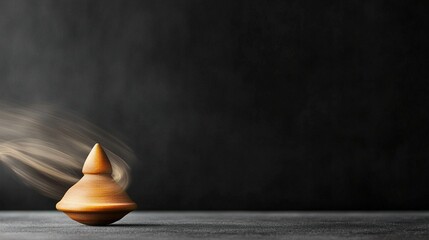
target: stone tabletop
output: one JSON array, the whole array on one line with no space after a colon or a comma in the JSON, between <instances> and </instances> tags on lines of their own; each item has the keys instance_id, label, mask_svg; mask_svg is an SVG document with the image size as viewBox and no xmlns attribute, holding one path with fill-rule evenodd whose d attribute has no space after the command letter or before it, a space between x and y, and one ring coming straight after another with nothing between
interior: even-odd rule
<instances>
[{"instance_id":1,"label":"stone tabletop","mask_svg":"<svg viewBox=\"0 0 429 240\"><path fill-rule=\"evenodd\" d=\"M13 239L77 239L81 240L104 239L223 239L429 239L429 212L287 212L133 212L118 222L110 226L98 227L85 226L71 220L63 213L52 211L0 211L0 240Z\"/></svg>"}]
</instances>

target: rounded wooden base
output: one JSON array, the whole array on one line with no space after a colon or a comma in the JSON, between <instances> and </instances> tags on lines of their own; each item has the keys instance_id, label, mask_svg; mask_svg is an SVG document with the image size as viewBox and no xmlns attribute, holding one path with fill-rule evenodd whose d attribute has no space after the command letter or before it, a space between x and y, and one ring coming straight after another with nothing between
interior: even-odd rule
<instances>
[{"instance_id":1,"label":"rounded wooden base","mask_svg":"<svg viewBox=\"0 0 429 240\"><path fill-rule=\"evenodd\" d=\"M117 221L124 217L125 215L129 213L129 211L104 212L68 212L64 211L65 215L66 214L72 219L78 222L86 225L97 226L101 226L108 225Z\"/></svg>"}]
</instances>

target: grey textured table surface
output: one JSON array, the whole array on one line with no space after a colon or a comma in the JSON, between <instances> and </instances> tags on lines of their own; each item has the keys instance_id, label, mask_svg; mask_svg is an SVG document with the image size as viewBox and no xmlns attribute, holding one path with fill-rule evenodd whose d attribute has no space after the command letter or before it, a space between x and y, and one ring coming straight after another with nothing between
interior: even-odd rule
<instances>
[{"instance_id":1,"label":"grey textured table surface","mask_svg":"<svg viewBox=\"0 0 429 240\"><path fill-rule=\"evenodd\" d=\"M201 238L210 239L429 239L429 212L380 212L376 213L342 212L335 213L321 212L316 213L310 212L133 212L120 221L112 225L104 227L92 227L79 224L71 220L65 215L59 212L17 211L0 211L0 239L78 239L82 240L103 239L197 239Z\"/></svg>"}]
</instances>

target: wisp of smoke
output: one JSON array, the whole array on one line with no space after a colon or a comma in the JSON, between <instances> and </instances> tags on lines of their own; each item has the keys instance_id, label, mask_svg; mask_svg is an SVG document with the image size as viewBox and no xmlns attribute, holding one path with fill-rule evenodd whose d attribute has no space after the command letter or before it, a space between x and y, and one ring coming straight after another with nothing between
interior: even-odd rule
<instances>
[{"instance_id":1,"label":"wisp of smoke","mask_svg":"<svg viewBox=\"0 0 429 240\"><path fill-rule=\"evenodd\" d=\"M35 188L45 195L57 199L61 198L67 189L82 177L81 169L87 155L95 143L100 142L107 154L111 162L113 170L113 179L124 189L128 186L130 179L128 166L124 159L133 162L136 158L132 150L124 143L108 133L73 114L47 106L36 106L26 107L0 103L0 163L4 164L20 177L26 184Z\"/></svg>"}]
</instances>

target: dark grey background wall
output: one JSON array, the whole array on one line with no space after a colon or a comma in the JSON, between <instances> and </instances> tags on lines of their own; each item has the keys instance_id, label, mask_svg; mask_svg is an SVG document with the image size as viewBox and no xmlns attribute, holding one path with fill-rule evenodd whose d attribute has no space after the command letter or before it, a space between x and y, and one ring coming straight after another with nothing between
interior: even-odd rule
<instances>
[{"instance_id":1,"label":"dark grey background wall","mask_svg":"<svg viewBox=\"0 0 429 240\"><path fill-rule=\"evenodd\" d=\"M429 108L427 8L422 4L405 1L92 1L38 1L8 0L0 2L0 99L24 104L49 103L74 112L117 135L134 149L139 159L132 169L133 181L128 194L144 209L429 209ZM0 209L53 209L55 201L43 197L17 180L10 171L0 165Z\"/></svg>"}]
</instances>

